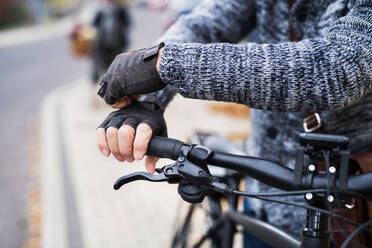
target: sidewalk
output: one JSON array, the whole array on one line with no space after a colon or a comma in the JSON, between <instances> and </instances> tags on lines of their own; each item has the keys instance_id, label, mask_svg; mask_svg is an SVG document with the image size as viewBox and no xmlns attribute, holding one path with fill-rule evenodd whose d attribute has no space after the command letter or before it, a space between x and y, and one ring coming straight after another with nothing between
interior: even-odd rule
<instances>
[{"instance_id":1,"label":"sidewalk","mask_svg":"<svg viewBox=\"0 0 372 248\"><path fill-rule=\"evenodd\" d=\"M93 88L83 79L55 91L45 100L42 109L42 139L43 145L41 177L42 183L42 212L43 216L42 237L43 247L87 247L92 248L129 247L169 247L174 218L180 198L177 193L177 186L164 183L136 182L124 187L118 191L114 191L112 187L115 180L122 175L145 169L142 161L130 164L120 163L111 158L107 159L100 155L95 143L95 128L110 110L102 108L99 110L92 108ZM169 106L165 114L168 125L169 137L185 140L187 136L193 129L229 134L235 132L249 132L249 127L248 121L234 118L230 119L223 115L211 113L206 102L195 100L190 100L177 96ZM167 160L161 160L159 165L165 164Z\"/></svg>"},{"instance_id":2,"label":"sidewalk","mask_svg":"<svg viewBox=\"0 0 372 248\"><path fill-rule=\"evenodd\" d=\"M68 17L58 21L52 21L41 24L22 27L12 29L3 31L0 32L0 49L3 49L43 40L47 40L52 39L57 37L66 36L69 31L70 31L73 24L73 20Z\"/></svg>"},{"instance_id":3,"label":"sidewalk","mask_svg":"<svg viewBox=\"0 0 372 248\"><path fill-rule=\"evenodd\" d=\"M3 49L16 46L23 45L29 43L46 40L50 40L54 38L63 36L67 37L67 34L71 31L74 24L81 23L88 23L93 17L96 6L97 8L97 3L91 2L89 3L85 3L85 6L81 9L77 13L69 15L59 19L45 21L40 23L27 25L22 27L18 27L12 28L5 30L0 30L0 49Z\"/></svg>"}]
</instances>

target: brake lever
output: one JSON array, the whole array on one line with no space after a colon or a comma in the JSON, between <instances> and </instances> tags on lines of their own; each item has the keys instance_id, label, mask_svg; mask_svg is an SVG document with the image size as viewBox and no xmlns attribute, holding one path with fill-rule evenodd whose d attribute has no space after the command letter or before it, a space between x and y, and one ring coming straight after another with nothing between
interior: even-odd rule
<instances>
[{"instance_id":1,"label":"brake lever","mask_svg":"<svg viewBox=\"0 0 372 248\"><path fill-rule=\"evenodd\" d=\"M157 174L152 174L145 172L136 172L123 176L116 180L114 184L114 189L117 190L121 188L124 185L131 182L139 180L142 180L154 182L160 182L177 183L181 181L184 177L178 173L177 167L178 165L179 164L175 163L156 170Z\"/></svg>"},{"instance_id":2,"label":"brake lever","mask_svg":"<svg viewBox=\"0 0 372 248\"><path fill-rule=\"evenodd\" d=\"M209 172L208 168L205 165L205 169L187 160L181 159L173 164L168 165L162 168L156 169L157 174L154 175L149 173L143 172L135 172L121 177L115 182L114 187L115 191L119 189L124 185L133 181L142 180L154 182L182 183L191 183L209 188L213 188L218 191L222 192L226 192L228 190L228 186L224 183L218 180L212 176Z\"/></svg>"},{"instance_id":3,"label":"brake lever","mask_svg":"<svg viewBox=\"0 0 372 248\"><path fill-rule=\"evenodd\" d=\"M116 180L116 181L114 184L114 189L117 190L121 188L124 185L131 182L139 180L142 180L154 182L161 182L168 181L168 177L163 174L164 173L154 175L149 173L143 172L136 172L123 176Z\"/></svg>"}]
</instances>

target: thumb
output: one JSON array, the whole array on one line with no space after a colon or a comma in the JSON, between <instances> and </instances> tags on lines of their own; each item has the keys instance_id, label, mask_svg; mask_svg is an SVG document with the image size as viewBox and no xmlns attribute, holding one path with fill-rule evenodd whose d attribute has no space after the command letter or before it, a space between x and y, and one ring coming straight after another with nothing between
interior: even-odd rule
<instances>
[{"instance_id":1,"label":"thumb","mask_svg":"<svg viewBox=\"0 0 372 248\"><path fill-rule=\"evenodd\" d=\"M120 99L110 106L113 108L117 108L116 109L125 107L129 105L130 103L131 105L132 99L128 97L124 97Z\"/></svg>"},{"instance_id":2,"label":"thumb","mask_svg":"<svg viewBox=\"0 0 372 248\"><path fill-rule=\"evenodd\" d=\"M139 95L133 95L129 96L126 96L120 99L110 106L113 108L117 108L116 109L125 107L132 103L132 101L136 101L139 97Z\"/></svg>"}]
</instances>

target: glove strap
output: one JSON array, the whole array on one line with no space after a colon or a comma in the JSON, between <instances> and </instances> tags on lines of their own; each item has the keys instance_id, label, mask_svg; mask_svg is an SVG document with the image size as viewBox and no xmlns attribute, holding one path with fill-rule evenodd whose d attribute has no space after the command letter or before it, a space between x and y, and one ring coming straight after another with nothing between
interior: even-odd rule
<instances>
[{"instance_id":1,"label":"glove strap","mask_svg":"<svg viewBox=\"0 0 372 248\"><path fill-rule=\"evenodd\" d=\"M152 95L144 95L138 99L139 102L148 103L156 105L157 110L156 108L155 110L160 111L162 113L164 112L165 108L161 102L160 102L158 98Z\"/></svg>"},{"instance_id":2,"label":"glove strap","mask_svg":"<svg viewBox=\"0 0 372 248\"><path fill-rule=\"evenodd\" d=\"M151 58L155 55L158 55L160 48L164 47L164 42L161 42L161 43L152 47L146 49L145 55L144 56L144 60L147 60Z\"/></svg>"}]
</instances>

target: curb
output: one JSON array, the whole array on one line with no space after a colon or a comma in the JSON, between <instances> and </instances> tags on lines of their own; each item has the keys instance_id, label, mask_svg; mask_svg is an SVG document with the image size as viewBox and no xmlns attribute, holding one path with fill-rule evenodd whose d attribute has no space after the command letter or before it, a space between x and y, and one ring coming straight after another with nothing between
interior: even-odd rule
<instances>
[{"instance_id":1,"label":"curb","mask_svg":"<svg viewBox=\"0 0 372 248\"><path fill-rule=\"evenodd\" d=\"M42 247L54 247L59 248L67 247L67 233L66 212L64 200L65 191L63 186L62 169L60 149L61 149L60 145L61 143L58 136L57 123L57 110L60 105L61 95L63 89L59 88L48 95L41 105L41 189L41 201L42 215L41 238L41 243Z\"/></svg>"},{"instance_id":2,"label":"curb","mask_svg":"<svg viewBox=\"0 0 372 248\"><path fill-rule=\"evenodd\" d=\"M71 93L76 92L76 88L82 87L81 81L87 81L83 78L58 88L49 93L42 103L40 112L41 124L41 169L40 173L41 189L41 206L42 214L41 237L41 247L53 247L57 248L76 247L83 247L83 241L76 202L75 186L72 177L71 167L69 157L70 153L66 150L66 132L65 119L66 99Z\"/></svg>"}]
</instances>

